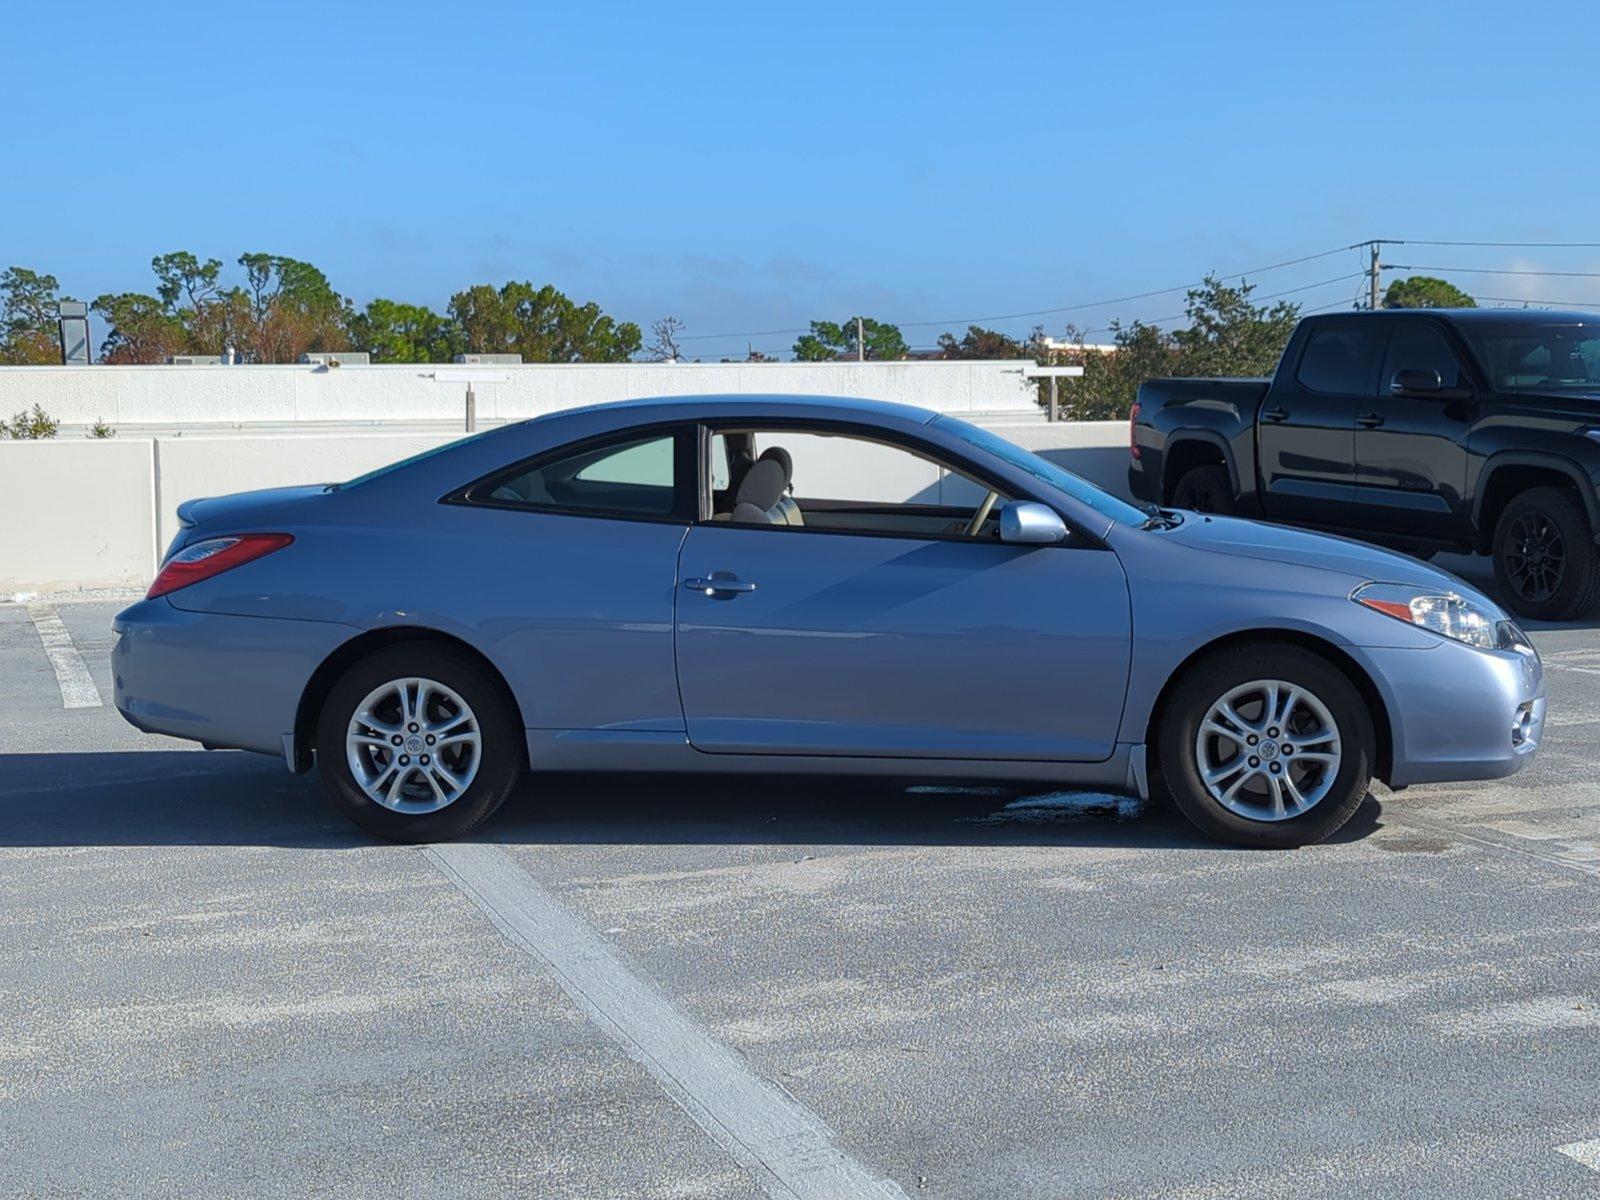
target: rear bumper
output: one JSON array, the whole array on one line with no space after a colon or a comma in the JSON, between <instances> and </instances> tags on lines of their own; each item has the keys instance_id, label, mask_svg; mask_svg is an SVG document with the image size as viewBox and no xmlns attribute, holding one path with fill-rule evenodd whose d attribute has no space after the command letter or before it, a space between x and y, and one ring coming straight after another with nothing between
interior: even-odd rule
<instances>
[{"instance_id":1,"label":"rear bumper","mask_svg":"<svg viewBox=\"0 0 1600 1200\"><path fill-rule=\"evenodd\" d=\"M277 755L283 753L284 735L294 732L296 712L306 685L318 665L356 631L333 623L210 614L177 609L165 597L141 602L118 614L112 625L117 637L112 656L115 706L128 722L140 730L202 742L208 746L244 749Z\"/></svg>"},{"instance_id":2,"label":"rear bumper","mask_svg":"<svg viewBox=\"0 0 1600 1200\"><path fill-rule=\"evenodd\" d=\"M1427 650L1364 650L1390 709L1394 757L1388 781L1392 786L1501 778L1520 771L1532 761L1541 743L1546 707L1541 664L1532 653L1484 652L1451 641Z\"/></svg>"},{"instance_id":3,"label":"rear bumper","mask_svg":"<svg viewBox=\"0 0 1600 1200\"><path fill-rule=\"evenodd\" d=\"M1157 501L1148 486L1147 478L1141 462L1136 460L1128 467L1127 481L1129 493L1136 499L1144 501Z\"/></svg>"}]
</instances>

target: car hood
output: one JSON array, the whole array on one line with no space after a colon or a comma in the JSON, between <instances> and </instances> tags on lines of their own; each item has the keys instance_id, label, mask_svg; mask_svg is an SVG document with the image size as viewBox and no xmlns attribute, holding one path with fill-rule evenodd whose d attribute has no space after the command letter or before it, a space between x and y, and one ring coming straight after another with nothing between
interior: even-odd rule
<instances>
[{"instance_id":1,"label":"car hood","mask_svg":"<svg viewBox=\"0 0 1600 1200\"><path fill-rule=\"evenodd\" d=\"M1250 559L1317 568L1344 575L1352 588L1366 581L1391 582L1444 588L1498 612L1501 607L1459 578L1409 556L1338 536L1316 533L1237 518L1185 512L1183 524L1161 535L1193 548Z\"/></svg>"}]
</instances>

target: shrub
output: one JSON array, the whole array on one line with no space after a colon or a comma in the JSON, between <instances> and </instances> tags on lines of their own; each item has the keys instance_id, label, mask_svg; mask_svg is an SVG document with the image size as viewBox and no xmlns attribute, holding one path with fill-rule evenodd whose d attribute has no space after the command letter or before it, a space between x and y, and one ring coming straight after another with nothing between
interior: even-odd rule
<instances>
[{"instance_id":1,"label":"shrub","mask_svg":"<svg viewBox=\"0 0 1600 1200\"><path fill-rule=\"evenodd\" d=\"M37 403L30 412L26 411L18 412L9 423L0 420L0 428L13 439L24 440L36 440L52 438L56 435L60 423L48 415Z\"/></svg>"}]
</instances>

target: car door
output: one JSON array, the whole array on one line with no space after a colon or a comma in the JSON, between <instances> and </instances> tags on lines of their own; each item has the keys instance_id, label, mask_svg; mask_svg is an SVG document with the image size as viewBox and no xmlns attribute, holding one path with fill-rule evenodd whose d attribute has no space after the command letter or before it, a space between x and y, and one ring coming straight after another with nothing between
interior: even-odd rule
<instances>
[{"instance_id":1,"label":"car door","mask_svg":"<svg viewBox=\"0 0 1600 1200\"><path fill-rule=\"evenodd\" d=\"M1347 524L1355 497L1355 419L1371 407L1382 350L1381 333L1370 318L1318 320L1307 337L1293 371L1281 371L1259 414L1259 453L1265 514L1271 519L1311 525Z\"/></svg>"},{"instance_id":2,"label":"car door","mask_svg":"<svg viewBox=\"0 0 1600 1200\"><path fill-rule=\"evenodd\" d=\"M804 524L747 524L711 518L691 526L680 556L676 633L679 680L689 737L695 748L714 753L782 754L1099 761L1112 754L1129 667L1131 629L1127 585L1116 555L1079 534L1066 544L1028 547L944 531L962 525L984 496L953 488L951 478L866 466L860 453L842 452L822 457L795 453L794 488ZM906 531L897 505L882 494L893 480L923 531ZM870 520L876 506L888 520Z\"/></svg>"},{"instance_id":3,"label":"car door","mask_svg":"<svg viewBox=\"0 0 1600 1200\"><path fill-rule=\"evenodd\" d=\"M1467 470L1467 446L1471 416L1470 381L1460 356L1441 327L1430 319L1410 318L1395 321L1380 375L1380 389L1371 406L1356 413L1357 500L1362 524L1412 534L1447 537L1464 530L1471 516L1463 499ZM1392 382L1403 368L1437 372L1443 390L1439 393L1395 393Z\"/></svg>"}]
</instances>

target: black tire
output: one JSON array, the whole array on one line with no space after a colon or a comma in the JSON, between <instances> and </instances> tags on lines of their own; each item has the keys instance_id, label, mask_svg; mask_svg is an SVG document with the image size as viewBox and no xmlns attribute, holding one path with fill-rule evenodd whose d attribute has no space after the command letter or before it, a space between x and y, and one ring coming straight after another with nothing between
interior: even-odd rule
<instances>
[{"instance_id":1,"label":"black tire","mask_svg":"<svg viewBox=\"0 0 1600 1200\"><path fill-rule=\"evenodd\" d=\"M1174 507L1204 513L1231 515L1235 510L1235 500L1229 475L1226 466L1212 464L1192 468L1179 477L1169 501Z\"/></svg>"},{"instance_id":2,"label":"black tire","mask_svg":"<svg viewBox=\"0 0 1600 1200\"><path fill-rule=\"evenodd\" d=\"M335 807L362 829L387 840L416 843L448 840L462 836L496 812L520 778L524 761L521 730L498 684L472 657L449 647L425 641L388 646L356 662L332 687L322 707L316 733L316 758L321 779ZM390 682L412 678L426 679L442 685L463 700L475 716L480 740L476 770L466 787L435 811L420 813L397 812L369 796L356 777L347 754L346 735L358 707L375 690ZM420 789L421 781L413 774L413 785Z\"/></svg>"},{"instance_id":3,"label":"black tire","mask_svg":"<svg viewBox=\"0 0 1600 1200\"><path fill-rule=\"evenodd\" d=\"M1261 642L1221 649L1195 662L1180 678L1164 704L1157 731L1159 775L1176 807L1202 831L1218 841L1254 848L1288 849L1323 841L1346 823L1368 793L1376 754L1372 718L1359 690L1337 665L1306 649L1287 643ZM1238 687L1260 680L1279 680L1307 691L1325 707L1339 734L1340 761L1323 796L1302 813L1277 820L1251 818L1231 810L1210 794L1201 778L1196 746L1200 726L1213 704ZM1274 759L1277 755L1282 738L1273 741ZM1322 781L1320 773L1309 777Z\"/></svg>"},{"instance_id":4,"label":"black tire","mask_svg":"<svg viewBox=\"0 0 1600 1200\"><path fill-rule=\"evenodd\" d=\"M1495 576L1510 608L1521 617L1545 621L1567 621L1592 615L1600 604L1600 559L1587 518L1579 499L1561 487L1535 487L1512 498L1496 522L1492 548Z\"/></svg>"}]
</instances>

